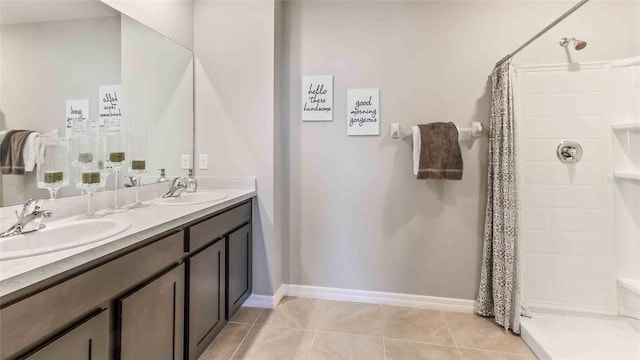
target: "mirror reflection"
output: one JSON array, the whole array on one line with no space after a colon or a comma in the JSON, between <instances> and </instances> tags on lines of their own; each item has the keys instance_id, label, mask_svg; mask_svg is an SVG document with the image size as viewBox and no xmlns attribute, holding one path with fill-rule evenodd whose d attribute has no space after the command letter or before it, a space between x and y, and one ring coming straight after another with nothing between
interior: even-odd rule
<instances>
[{"instance_id":1,"label":"mirror reflection","mask_svg":"<svg viewBox=\"0 0 640 360\"><path fill-rule=\"evenodd\" d=\"M185 157L193 158L193 60L192 52L131 18L98 1L43 1L0 1L0 163L0 207L21 203L30 198L62 197L151 183L186 174L181 160ZM107 161L103 164L88 158L87 152L78 152L78 144L92 143L98 138L105 143L105 155ZM131 159L142 154L146 159ZM91 172L99 174L102 178L92 177ZM162 179L160 169L166 169ZM53 143L59 146L46 146Z\"/></svg>"}]
</instances>

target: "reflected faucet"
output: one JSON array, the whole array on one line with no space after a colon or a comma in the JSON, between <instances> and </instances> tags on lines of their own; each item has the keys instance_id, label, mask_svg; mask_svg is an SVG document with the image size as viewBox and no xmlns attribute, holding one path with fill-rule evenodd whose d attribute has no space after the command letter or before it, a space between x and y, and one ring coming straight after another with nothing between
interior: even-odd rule
<instances>
[{"instance_id":1,"label":"reflected faucet","mask_svg":"<svg viewBox=\"0 0 640 360\"><path fill-rule=\"evenodd\" d=\"M137 178L133 176L128 176L129 183L128 184L124 184L125 187L136 187L137 185Z\"/></svg>"},{"instance_id":2,"label":"reflected faucet","mask_svg":"<svg viewBox=\"0 0 640 360\"><path fill-rule=\"evenodd\" d=\"M186 188L186 184L184 184L184 178L182 177L177 177L176 176L170 184L170 186L168 192L161 197L163 198L178 197Z\"/></svg>"},{"instance_id":3,"label":"reflected faucet","mask_svg":"<svg viewBox=\"0 0 640 360\"><path fill-rule=\"evenodd\" d=\"M16 211L16 215L18 220L14 225L0 234L0 238L9 237L18 235L34 231L36 231L45 227L42 223L43 220L52 216L52 211L41 209L44 202L44 199L30 199L24 204L21 212Z\"/></svg>"}]
</instances>

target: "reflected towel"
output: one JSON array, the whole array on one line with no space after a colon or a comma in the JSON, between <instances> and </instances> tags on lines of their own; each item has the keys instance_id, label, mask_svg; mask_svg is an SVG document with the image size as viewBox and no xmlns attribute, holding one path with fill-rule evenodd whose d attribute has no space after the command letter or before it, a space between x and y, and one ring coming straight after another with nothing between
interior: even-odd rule
<instances>
[{"instance_id":1,"label":"reflected towel","mask_svg":"<svg viewBox=\"0 0 640 360\"><path fill-rule=\"evenodd\" d=\"M419 170L419 163L420 159L421 143L420 128L416 125L412 126L413 150L413 174L417 177Z\"/></svg>"},{"instance_id":2,"label":"reflected towel","mask_svg":"<svg viewBox=\"0 0 640 360\"><path fill-rule=\"evenodd\" d=\"M40 146L40 134L36 132L31 132L33 133L29 134L26 140L23 151L24 164L24 168L25 172L29 172L33 171L36 163L39 150Z\"/></svg>"},{"instance_id":3,"label":"reflected towel","mask_svg":"<svg viewBox=\"0 0 640 360\"><path fill-rule=\"evenodd\" d=\"M13 174L22 175L25 173L24 154L24 148L27 142L27 138L33 132L29 130L10 130L4 137L0 145L0 172L3 174Z\"/></svg>"},{"instance_id":4,"label":"reflected towel","mask_svg":"<svg viewBox=\"0 0 640 360\"><path fill-rule=\"evenodd\" d=\"M456 125L451 122L438 122L434 123L418 125L420 133L420 150L417 179L438 179L461 180L463 171L463 162L460 147L458 141L458 131Z\"/></svg>"}]
</instances>

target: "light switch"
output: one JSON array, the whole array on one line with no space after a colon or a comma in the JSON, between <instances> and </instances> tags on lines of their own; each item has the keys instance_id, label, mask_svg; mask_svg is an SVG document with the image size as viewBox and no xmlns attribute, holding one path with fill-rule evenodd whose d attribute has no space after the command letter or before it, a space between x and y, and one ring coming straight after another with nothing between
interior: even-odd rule
<instances>
[{"instance_id":1,"label":"light switch","mask_svg":"<svg viewBox=\"0 0 640 360\"><path fill-rule=\"evenodd\" d=\"M185 170L189 169L191 168L190 163L190 154L182 154L181 161L181 168Z\"/></svg>"},{"instance_id":2,"label":"light switch","mask_svg":"<svg viewBox=\"0 0 640 360\"><path fill-rule=\"evenodd\" d=\"M206 154L200 154L199 157L199 169L208 169L208 155Z\"/></svg>"}]
</instances>

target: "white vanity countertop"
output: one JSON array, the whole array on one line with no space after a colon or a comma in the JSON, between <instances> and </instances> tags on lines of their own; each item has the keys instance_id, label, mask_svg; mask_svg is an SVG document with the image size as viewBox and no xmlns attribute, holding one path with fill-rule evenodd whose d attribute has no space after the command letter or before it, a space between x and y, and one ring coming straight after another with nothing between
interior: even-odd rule
<instances>
[{"instance_id":1,"label":"white vanity countertop","mask_svg":"<svg viewBox=\"0 0 640 360\"><path fill-rule=\"evenodd\" d=\"M209 190L224 193L227 197L219 201L202 204L178 206L161 206L152 204L148 207L128 210L124 212L108 214L102 219L122 219L131 223L131 227L127 230L108 239L74 248L51 253L17 259L0 261L0 298L23 289L46 279L105 256L197 219L232 206L255 196L255 188L229 190L211 189ZM54 217L50 223L74 221L78 216L56 220L54 212Z\"/></svg>"}]
</instances>

